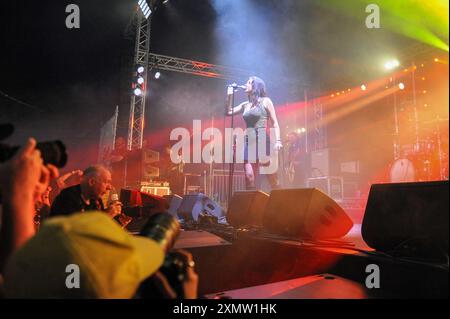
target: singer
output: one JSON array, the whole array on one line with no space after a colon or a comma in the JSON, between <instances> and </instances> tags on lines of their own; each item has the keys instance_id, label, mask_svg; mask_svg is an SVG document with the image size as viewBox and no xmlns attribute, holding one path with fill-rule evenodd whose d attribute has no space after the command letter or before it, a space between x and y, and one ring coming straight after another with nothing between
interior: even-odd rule
<instances>
[{"instance_id":1,"label":"singer","mask_svg":"<svg viewBox=\"0 0 450 319\"><path fill-rule=\"evenodd\" d=\"M275 136L276 140L274 144L274 149L278 152L282 147L280 135L280 130L274 106L271 100L267 95L266 88L264 81L257 76L250 77L245 86L239 86L233 85L228 87L228 93L226 114L231 115L243 111L243 118L246 124L246 137L244 147L244 163L246 179L246 187L248 190L255 189L255 172L258 172L260 164L258 158L258 141L262 142L266 141L266 152L270 152L270 138L267 133L268 129L273 128L275 132ZM249 100L242 103L235 107L232 104L232 98L235 88L244 88ZM280 187L277 172L266 175L272 190ZM256 143L256 161L250 161L249 148L250 143ZM270 120L270 126L267 124Z\"/></svg>"}]
</instances>

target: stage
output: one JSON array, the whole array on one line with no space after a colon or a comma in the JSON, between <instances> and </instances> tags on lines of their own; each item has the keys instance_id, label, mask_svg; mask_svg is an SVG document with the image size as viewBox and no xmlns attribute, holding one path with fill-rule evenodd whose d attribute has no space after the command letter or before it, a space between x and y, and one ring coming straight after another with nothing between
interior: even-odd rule
<instances>
[{"instance_id":1,"label":"stage","mask_svg":"<svg viewBox=\"0 0 450 319\"><path fill-rule=\"evenodd\" d=\"M448 269L438 263L416 261L390 257L375 253L364 241L361 236L361 225L356 224L342 240L319 244L271 238L258 234L250 234L246 232L237 232L232 243L210 232L199 230L183 231L174 248L182 248L192 253L196 262L196 269L200 277L199 294L206 298L217 299L278 299L359 299L382 298L448 298ZM366 280L370 274L368 265L377 265L380 270L380 288L366 288Z\"/></svg>"}]
</instances>

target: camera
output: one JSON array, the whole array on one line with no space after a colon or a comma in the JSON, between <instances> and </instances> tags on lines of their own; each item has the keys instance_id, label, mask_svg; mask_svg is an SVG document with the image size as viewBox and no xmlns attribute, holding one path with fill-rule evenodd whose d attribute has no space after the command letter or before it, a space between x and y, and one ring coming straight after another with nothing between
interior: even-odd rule
<instances>
[{"instance_id":1,"label":"camera","mask_svg":"<svg viewBox=\"0 0 450 319\"><path fill-rule=\"evenodd\" d=\"M67 162L67 158L66 149L65 145L59 140L51 141L37 143L36 148L41 152L41 156L45 165L51 164L59 168L64 167ZM20 146L12 146L0 143L0 163L5 162L12 158L18 150L19 150ZM11 124L0 124L0 141L8 137L13 134L14 130L14 126Z\"/></svg>"},{"instance_id":2,"label":"camera","mask_svg":"<svg viewBox=\"0 0 450 319\"><path fill-rule=\"evenodd\" d=\"M64 167L67 162L67 158L66 149L65 145L61 141L57 140L56 141L52 141L37 143L36 148L41 152L41 156L43 160L44 164L51 164L59 168ZM13 157L15 153L19 150L20 146L11 146L3 144L0 144L0 163L8 160Z\"/></svg>"},{"instance_id":3,"label":"camera","mask_svg":"<svg viewBox=\"0 0 450 319\"><path fill-rule=\"evenodd\" d=\"M187 275L188 262L183 254L175 251L169 252L173 247L180 231L180 225L177 219L168 213L158 213L151 216L141 231L139 235L149 238L161 245L161 246L166 254L166 257L163 264L159 270L167 279L170 285L174 290L179 298L184 298L183 282ZM146 280L141 285L139 293L142 298L149 298L155 295L155 290L152 284L151 280Z\"/></svg>"}]
</instances>

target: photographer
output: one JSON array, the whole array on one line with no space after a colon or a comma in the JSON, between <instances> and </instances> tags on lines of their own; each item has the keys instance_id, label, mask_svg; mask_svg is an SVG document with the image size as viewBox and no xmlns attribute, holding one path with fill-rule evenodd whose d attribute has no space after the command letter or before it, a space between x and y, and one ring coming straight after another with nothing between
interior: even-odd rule
<instances>
[{"instance_id":1,"label":"photographer","mask_svg":"<svg viewBox=\"0 0 450 319\"><path fill-rule=\"evenodd\" d=\"M6 261L10 254L18 249L29 239L34 235L35 231L34 221L35 207L35 203L42 195L46 191L51 179L58 177L58 171L56 167L50 164L44 165L40 150L36 149L36 141L31 137L26 144L10 160L0 164L0 192L2 200L2 223L0 231L0 271L2 270Z\"/></svg>"},{"instance_id":2,"label":"photographer","mask_svg":"<svg viewBox=\"0 0 450 319\"><path fill-rule=\"evenodd\" d=\"M166 249L172 246L178 233L165 228L165 220L172 219L168 222L176 227L177 221L167 213L161 214L159 219L149 225L148 236L131 236L103 212L86 212L88 213L53 218L44 223L40 231L10 258L5 269L5 295L10 298L104 298L108 299L151 298L197 298L198 278L194 271L192 257L189 253L177 251L183 263L188 268L182 281L182 296L168 283L174 279L164 276ZM140 285L150 281L154 285L149 294L143 294ZM77 267L78 278L71 280L71 272L67 270L68 265Z\"/></svg>"},{"instance_id":3,"label":"photographer","mask_svg":"<svg viewBox=\"0 0 450 319\"><path fill-rule=\"evenodd\" d=\"M83 172L80 183L76 185L66 188L57 196L52 204L50 216L70 215L74 213L82 212L92 210L105 211L113 218L120 213L120 209L121 203L118 201L110 205L106 210L102 200L102 196L112 189L111 182L111 174L108 169L101 165L96 165L88 168Z\"/></svg>"}]
</instances>

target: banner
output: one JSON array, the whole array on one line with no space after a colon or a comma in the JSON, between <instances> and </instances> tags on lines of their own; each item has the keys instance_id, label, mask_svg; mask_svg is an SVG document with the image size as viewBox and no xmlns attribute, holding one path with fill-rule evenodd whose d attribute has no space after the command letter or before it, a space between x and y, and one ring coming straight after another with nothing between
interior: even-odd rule
<instances>
[{"instance_id":1,"label":"banner","mask_svg":"<svg viewBox=\"0 0 450 319\"><path fill-rule=\"evenodd\" d=\"M105 123L101 129L100 134L100 139L98 157L98 163L109 165L109 159L113 150L114 151L117 126L119 108L116 105L116 110L114 115Z\"/></svg>"}]
</instances>

